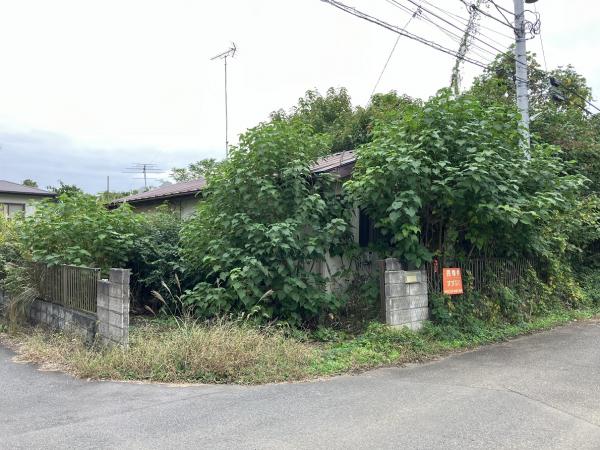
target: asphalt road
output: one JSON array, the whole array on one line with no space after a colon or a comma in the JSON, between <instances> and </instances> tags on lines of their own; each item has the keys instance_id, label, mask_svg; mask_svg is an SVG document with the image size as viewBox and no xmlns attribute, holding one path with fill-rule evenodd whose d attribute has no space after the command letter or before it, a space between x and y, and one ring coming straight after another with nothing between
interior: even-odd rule
<instances>
[{"instance_id":1,"label":"asphalt road","mask_svg":"<svg viewBox=\"0 0 600 450\"><path fill-rule=\"evenodd\" d=\"M480 448L600 449L600 322L586 322L522 338L426 364L377 370L358 376L344 376L322 381L249 387L233 386L172 387L163 385L81 381L56 372L40 372L30 365L13 363L11 351L0 348L0 448L195 448L199 449L228 448L325 448L375 448L446 448L457 449Z\"/></svg>"}]
</instances>

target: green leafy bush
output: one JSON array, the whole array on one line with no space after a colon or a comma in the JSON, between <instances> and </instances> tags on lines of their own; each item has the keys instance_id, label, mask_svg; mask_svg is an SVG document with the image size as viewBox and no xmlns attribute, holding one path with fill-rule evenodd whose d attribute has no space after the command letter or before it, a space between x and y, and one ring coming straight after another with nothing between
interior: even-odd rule
<instances>
[{"instance_id":1,"label":"green leafy bush","mask_svg":"<svg viewBox=\"0 0 600 450\"><path fill-rule=\"evenodd\" d=\"M358 160L352 180L346 183L346 188L357 203L371 215L396 255L409 264L418 267L433 254L462 255L485 253L497 256L551 252L550 241L539 231L560 213L573 210L577 193L584 183L584 177L565 174L565 164L557 155L560 151L555 147L539 145L532 148L530 161L526 160L519 145L518 114L514 108L501 105L484 106L477 98L467 95L456 97L444 90L423 105L413 104L395 112L391 112L375 122L372 141L358 150Z\"/></svg>"},{"instance_id":2,"label":"green leafy bush","mask_svg":"<svg viewBox=\"0 0 600 450\"><path fill-rule=\"evenodd\" d=\"M14 264L18 264L21 260L22 249L21 249L15 224L15 221L6 219L3 215L0 215L0 289L7 275L6 265L10 263Z\"/></svg>"},{"instance_id":3,"label":"green leafy bush","mask_svg":"<svg viewBox=\"0 0 600 450\"><path fill-rule=\"evenodd\" d=\"M250 313L259 320L281 319L296 324L319 316L339 306L338 298L325 290L326 278L312 268L324 259L327 253L336 254L350 238L347 211L337 196L333 179L327 176L313 176L309 168L311 163L327 150L325 139L297 120L275 120L249 131L241 137L239 147L231 149L229 158L218 167L209 179L209 189L195 216L185 222L182 233L182 251L185 264L185 279L196 279L197 283L186 295L186 301L194 303L199 314L209 316L238 312Z\"/></svg>"},{"instance_id":4,"label":"green leafy bush","mask_svg":"<svg viewBox=\"0 0 600 450\"><path fill-rule=\"evenodd\" d=\"M127 204L110 211L93 196L82 194L62 195L55 201L49 200L38 203L35 213L29 217L24 218L18 225L19 237L26 251L33 260L52 265L57 264L65 264L82 265L107 269L111 267L125 267L136 245L135 237L139 235L141 217L133 212Z\"/></svg>"},{"instance_id":5,"label":"green leafy bush","mask_svg":"<svg viewBox=\"0 0 600 450\"><path fill-rule=\"evenodd\" d=\"M176 276L181 275L181 267L179 250L179 235L182 225L182 220L165 205L158 208L151 213L140 215L136 231L137 235L135 239L136 244L127 263L126 267L132 269L132 280L137 301L140 305L153 304L151 291L164 292L163 282L172 291L176 286Z\"/></svg>"}]
</instances>

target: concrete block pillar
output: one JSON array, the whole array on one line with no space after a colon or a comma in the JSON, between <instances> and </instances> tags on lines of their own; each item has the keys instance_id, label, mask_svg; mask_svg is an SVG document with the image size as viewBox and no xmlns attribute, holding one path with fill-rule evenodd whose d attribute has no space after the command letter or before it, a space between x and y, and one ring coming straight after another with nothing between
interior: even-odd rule
<instances>
[{"instance_id":1,"label":"concrete block pillar","mask_svg":"<svg viewBox=\"0 0 600 450\"><path fill-rule=\"evenodd\" d=\"M128 346L129 316L129 293L130 269L110 269L109 280L98 280L97 315L98 325L97 332L101 339L106 343Z\"/></svg>"},{"instance_id":2,"label":"concrete block pillar","mask_svg":"<svg viewBox=\"0 0 600 450\"><path fill-rule=\"evenodd\" d=\"M405 327L415 330L422 328L423 324L429 317L427 275L425 270L409 271L402 270L399 260L392 258L387 258L383 264L381 288L381 293L385 323L392 326Z\"/></svg>"}]
</instances>

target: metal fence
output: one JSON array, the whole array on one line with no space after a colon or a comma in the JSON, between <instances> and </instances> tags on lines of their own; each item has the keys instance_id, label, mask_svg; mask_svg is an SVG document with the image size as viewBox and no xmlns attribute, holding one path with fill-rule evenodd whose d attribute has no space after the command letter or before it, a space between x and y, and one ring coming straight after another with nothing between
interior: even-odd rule
<instances>
[{"instance_id":1,"label":"metal fence","mask_svg":"<svg viewBox=\"0 0 600 450\"><path fill-rule=\"evenodd\" d=\"M69 308L96 313L98 279L100 279L100 269L68 265L48 266L38 263L34 263L32 267L33 278L39 293L41 299L49 302L59 304Z\"/></svg>"},{"instance_id":2,"label":"metal fence","mask_svg":"<svg viewBox=\"0 0 600 450\"><path fill-rule=\"evenodd\" d=\"M530 260L523 258L511 259L490 258L456 259L446 260L443 267L454 267L462 269L463 285L466 290L478 291L482 291L494 284L509 287L519 284L524 278L529 268L535 267L534 263ZM430 292L442 292L442 263L437 264L433 262L425 264L428 277L428 288Z\"/></svg>"}]
</instances>

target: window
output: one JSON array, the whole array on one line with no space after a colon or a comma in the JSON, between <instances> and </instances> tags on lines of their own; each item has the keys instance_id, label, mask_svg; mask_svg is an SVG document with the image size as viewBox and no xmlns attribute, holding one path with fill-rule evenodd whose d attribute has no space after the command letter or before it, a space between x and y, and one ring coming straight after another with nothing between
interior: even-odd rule
<instances>
[{"instance_id":1,"label":"window","mask_svg":"<svg viewBox=\"0 0 600 450\"><path fill-rule=\"evenodd\" d=\"M11 203L3 203L5 204L0 204L0 210L4 216L5 217L10 218L15 217L16 214L25 212L25 204Z\"/></svg>"},{"instance_id":2,"label":"window","mask_svg":"<svg viewBox=\"0 0 600 450\"><path fill-rule=\"evenodd\" d=\"M367 213L360 209L359 216L359 247L367 247L370 245L387 245L387 241L378 228L375 227L375 223L373 219L368 216Z\"/></svg>"}]
</instances>

